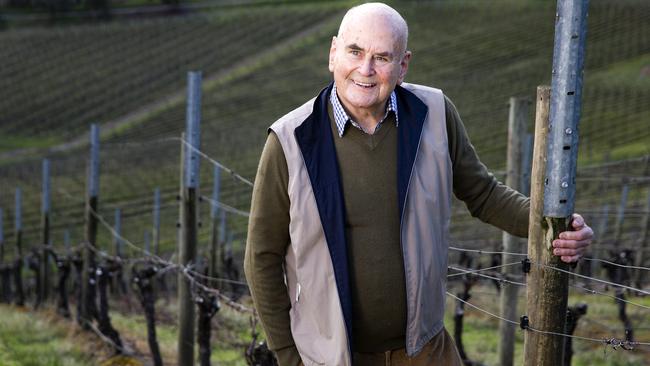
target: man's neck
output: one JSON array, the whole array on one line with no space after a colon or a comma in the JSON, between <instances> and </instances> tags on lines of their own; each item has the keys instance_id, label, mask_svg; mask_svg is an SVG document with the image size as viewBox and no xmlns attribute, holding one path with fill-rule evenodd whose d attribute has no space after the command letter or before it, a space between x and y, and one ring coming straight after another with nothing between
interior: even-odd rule
<instances>
[{"instance_id":1,"label":"man's neck","mask_svg":"<svg viewBox=\"0 0 650 366\"><path fill-rule=\"evenodd\" d=\"M358 109L351 108L347 105L339 97L339 100L349 117L362 127L365 132L369 134L373 134L379 122L385 117L388 101L385 102L377 108L369 109L368 108Z\"/></svg>"}]
</instances>

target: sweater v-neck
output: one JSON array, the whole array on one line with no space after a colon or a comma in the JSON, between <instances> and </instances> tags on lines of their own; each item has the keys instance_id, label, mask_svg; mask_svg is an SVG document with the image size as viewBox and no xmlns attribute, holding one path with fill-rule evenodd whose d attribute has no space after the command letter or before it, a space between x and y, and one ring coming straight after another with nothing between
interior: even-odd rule
<instances>
[{"instance_id":1,"label":"sweater v-neck","mask_svg":"<svg viewBox=\"0 0 650 366\"><path fill-rule=\"evenodd\" d=\"M396 120L394 112L390 112L378 130L376 130L374 134L369 134L353 126L349 122L346 126L343 135L339 137L337 127L335 123L331 104L328 103L328 113L332 130L333 136L336 139L347 139L366 148L369 151L373 151L380 146L387 136L396 134Z\"/></svg>"}]
</instances>

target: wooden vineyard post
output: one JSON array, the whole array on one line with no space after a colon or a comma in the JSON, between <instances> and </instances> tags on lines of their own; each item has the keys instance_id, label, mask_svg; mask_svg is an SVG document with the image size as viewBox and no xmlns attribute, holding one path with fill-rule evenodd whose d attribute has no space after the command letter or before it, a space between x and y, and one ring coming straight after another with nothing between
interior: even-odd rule
<instances>
[{"instance_id":1,"label":"wooden vineyard post","mask_svg":"<svg viewBox=\"0 0 650 366\"><path fill-rule=\"evenodd\" d=\"M0 267L4 265L4 252L5 248L4 237L4 212L2 208L0 208Z\"/></svg>"},{"instance_id":2,"label":"wooden vineyard post","mask_svg":"<svg viewBox=\"0 0 650 366\"><path fill-rule=\"evenodd\" d=\"M112 235L113 239L114 253L115 256L122 259L126 259L126 254L124 250L124 243L121 230L122 224L122 214L120 208L116 208L114 212L114 229ZM115 282L115 292L122 294L128 307L131 308L131 303L130 296L128 296L129 288L124 277L124 268L120 265L114 274Z\"/></svg>"},{"instance_id":3,"label":"wooden vineyard post","mask_svg":"<svg viewBox=\"0 0 650 366\"><path fill-rule=\"evenodd\" d=\"M160 212L161 198L160 189L161 188L157 187L154 192L153 222L152 234L153 248L153 254L158 257L159 254L160 230Z\"/></svg>"},{"instance_id":4,"label":"wooden vineyard post","mask_svg":"<svg viewBox=\"0 0 650 366\"><path fill-rule=\"evenodd\" d=\"M548 119L550 95L550 88L546 86L537 88L537 97L535 127L535 139L532 165L531 186L530 220L529 231L528 255L531 262L540 261L550 262L553 258L552 252L545 245L542 211L543 213L543 179L546 169L546 142L548 131ZM560 330L564 331L565 313L556 314L555 319L544 319L554 314L541 313L541 308L546 307L552 304L537 305L541 301L556 301L558 298L547 298L545 293L540 293L544 281L552 280L562 282L562 278L557 279L552 277L563 274L537 266L531 266L530 272L527 279L527 306L530 322L538 328L543 321L547 323L560 320L562 326ZM556 340L555 344L548 344L551 339L545 338L545 346L554 346L554 348L547 348L538 346L542 335L532 332L526 332L524 344L524 355L525 365L537 365L551 349L556 350L562 350L562 339ZM563 305L566 309L566 300ZM558 357L558 366L561 359Z\"/></svg>"},{"instance_id":5,"label":"wooden vineyard post","mask_svg":"<svg viewBox=\"0 0 650 366\"><path fill-rule=\"evenodd\" d=\"M151 253L150 234L151 234L150 230L146 229L145 229L143 233L144 245L144 252L146 256L150 256L152 252Z\"/></svg>"},{"instance_id":6,"label":"wooden vineyard post","mask_svg":"<svg viewBox=\"0 0 650 366\"><path fill-rule=\"evenodd\" d=\"M113 235L114 255L121 258L123 255L123 242L121 236L121 208L116 208L114 212L114 230Z\"/></svg>"},{"instance_id":7,"label":"wooden vineyard post","mask_svg":"<svg viewBox=\"0 0 650 366\"><path fill-rule=\"evenodd\" d=\"M181 179L181 239L179 247L179 255L180 265L184 267L179 274L178 285L179 319L178 346L178 364L185 366L194 366L195 319L194 303L190 280L186 277L185 268L196 263L198 217L198 205L199 157L195 150L200 148L200 129L201 81L201 72L189 72L188 77L188 93L186 123L186 139L188 144L182 143L184 154L182 167L183 171Z\"/></svg>"},{"instance_id":8,"label":"wooden vineyard post","mask_svg":"<svg viewBox=\"0 0 650 366\"><path fill-rule=\"evenodd\" d=\"M648 189L648 192L644 216L642 220L642 228L637 247L638 249L638 253L635 259L636 261L635 265L638 267L645 266L648 255L647 251L650 249L650 245L648 243L650 228L650 189ZM645 274L643 270L637 270L635 275L636 283L638 288L643 288L642 284Z\"/></svg>"},{"instance_id":9,"label":"wooden vineyard post","mask_svg":"<svg viewBox=\"0 0 650 366\"><path fill-rule=\"evenodd\" d=\"M16 188L15 193L15 213L14 228L15 245L14 277L15 293L15 304L19 306L24 306L25 298L22 280L23 255L22 248L22 192L20 188Z\"/></svg>"},{"instance_id":10,"label":"wooden vineyard post","mask_svg":"<svg viewBox=\"0 0 650 366\"><path fill-rule=\"evenodd\" d=\"M622 229L625 217L625 213L626 209L629 192L629 186L626 182L623 186L621 193L621 200L617 211L616 218L614 237L615 248L616 252L622 250L620 245L622 237Z\"/></svg>"},{"instance_id":11,"label":"wooden vineyard post","mask_svg":"<svg viewBox=\"0 0 650 366\"><path fill-rule=\"evenodd\" d=\"M527 297L528 325L522 320L522 326L527 329L524 347L524 366L554 366L562 364L565 342L565 330L568 295L568 281L569 265L553 254L552 242L562 232L571 229L570 219L574 209L578 144L578 126L580 117L588 0L558 0L556 16L552 81L551 89L538 87L536 123L535 152L533 160L533 173L531 189L531 205L528 254L532 265L527 281Z\"/></svg>"},{"instance_id":12,"label":"wooden vineyard post","mask_svg":"<svg viewBox=\"0 0 650 366\"><path fill-rule=\"evenodd\" d=\"M96 268L94 248L96 248L97 227L98 221L96 215L98 208L99 178L99 130L97 124L91 125L90 142L90 159L88 167L86 200L85 217L85 246L83 250L83 265L81 287L81 302L80 313L78 317L78 322L86 328L95 316L97 311L95 300L96 281L94 272Z\"/></svg>"},{"instance_id":13,"label":"wooden vineyard post","mask_svg":"<svg viewBox=\"0 0 650 366\"><path fill-rule=\"evenodd\" d=\"M5 265L4 260L5 245L4 234L4 212L2 208L0 208L0 302L5 303L11 303L11 287L10 280L11 266Z\"/></svg>"},{"instance_id":14,"label":"wooden vineyard post","mask_svg":"<svg viewBox=\"0 0 650 366\"><path fill-rule=\"evenodd\" d=\"M601 217L598 223L596 230L597 233L600 233L600 238L596 240L591 249L592 257L596 259L602 259L607 257L606 250L603 245L602 241L607 230L607 226L609 214L609 204L605 203L603 206L601 212ZM597 271L597 261L591 261L590 265L592 275L596 275Z\"/></svg>"},{"instance_id":15,"label":"wooden vineyard post","mask_svg":"<svg viewBox=\"0 0 650 366\"><path fill-rule=\"evenodd\" d=\"M211 210L211 227L210 248L209 269L208 273L209 277L214 278L218 277L219 238L220 229L218 229L218 222L219 208L218 204L220 197L220 167L215 165L214 167L213 188ZM211 287L215 288L219 285L216 280L211 279L208 283Z\"/></svg>"},{"instance_id":16,"label":"wooden vineyard post","mask_svg":"<svg viewBox=\"0 0 650 366\"><path fill-rule=\"evenodd\" d=\"M222 271L222 274L229 278L229 271L227 265L226 240L227 242L227 212L222 209L219 213L219 231L218 242L220 254L220 258Z\"/></svg>"},{"instance_id":17,"label":"wooden vineyard post","mask_svg":"<svg viewBox=\"0 0 650 366\"><path fill-rule=\"evenodd\" d=\"M42 208L41 212L42 216L41 223L42 227L41 240L42 247L41 251L40 274L40 283L39 294L37 303L37 307L43 302L47 301L49 289L49 260L50 224L50 192L49 161L44 158L42 168L43 173L42 180Z\"/></svg>"},{"instance_id":18,"label":"wooden vineyard post","mask_svg":"<svg viewBox=\"0 0 650 366\"><path fill-rule=\"evenodd\" d=\"M528 158L524 156L525 150L526 131L528 116L528 100L524 98L512 98L510 104L508 131L507 168L506 185L521 192L526 190L523 175L524 160ZM514 360L515 328L512 324L501 322L499 326L500 337L499 348L499 354L500 366L511 366ZM513 319L517 317L518 287L505 283L501 292L501 317L508 319ZM524 245L523 240L504 232L503 237L503 251L507 253L518 252ZM513 280L514 275L521 272L517 267L507 266L503 268L502 273L506 279ZM503 264L511 263L517 260L513 255L503 254L502 260Z\"/></svg>"}]
</instances>

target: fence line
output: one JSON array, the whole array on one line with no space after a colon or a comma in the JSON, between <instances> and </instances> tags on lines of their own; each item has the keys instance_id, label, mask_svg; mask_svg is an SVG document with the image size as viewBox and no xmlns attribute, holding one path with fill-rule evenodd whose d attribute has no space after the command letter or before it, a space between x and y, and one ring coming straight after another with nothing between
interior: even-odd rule
<instances>
[{"instance_id":1,"label":"fence line","mask_svg":"<svg viewBox=\"0 0 650 366\"><path fill-rule=\"evenodd\" d=\"M228 173L236 179L242 182L251 187L254 185L251 181L243 177L237 173L233 170L227 167L221 163L215 160L194 146L184 139L177 137L173 137L169 139L179 140L180 141L193 151L200 155L213 164L217 166Z\"/></svg>"},{"instance_id":2,"label":"fence line","mask_svg":"<svg viewBox=\"0 0 650 366\"><path fill-rule=\"evenodd\" d=\"M514 256L527 257L527 253L515 253L509 252L493 251L489 251L478 249L461 248L452 246L449 246L449 250L459 251L464 252L469 252L481 254L497 254L501 255L505 254Z\"/></svg>"},{"instance_id":3,"label":"fence line","mask_svg":"<svg viewBox=\"0 0 650 366\"><path fill-rule=\"evenodd\" d=\"M463 275L468 274L473 274L479 272L492 270L515 265L521 265L521 262L515 262L511 263L482 268L474 270L465 268L466 269L454 268L449 266L447 267L455 270L459 270L465 271L461 273L449 274L447 276L447 278Z\"/></svg>"},{"instance_id":4,"label":"fence line","mask_svg":"<svg viewBox=\"0 0 650 366\"><path fill-rule=\"evenodd\" d=\"M650 271L650 268L646 267L629 265L618 264L610 261L601 259L585 257L580 258L587 261L592 261L596 262L607 263L607 264L622 268L633 269L641 270L646 271Z\"/></svg>"},{"instance_id":5,"label":"fence line","mask_svg":"<svg viewBox=\"0 0 650 366\"><path fill-rule=\"evenodd\" d=\"M650 292L629 286L608 281L593 277L583 275L551 266L546 265L541 263L531 262L533 264L542 267L557 271L581 278L593 281L602 283L608 285L625 289L647 295L650 295Z\"/></svg>"},{"instance_id":6,"label":"fence line","mask_svg":"<svg viewBox=\"0 0 650 366\"><path fill-rule=\"evenodd\" d=\"M508 319L499 316L487 310L481 308L467 301L463 300L447 291L446 294L451 297L475 309L501 321L518 326L523 329L543 334L553 335L598 343L611 346L615 349L617 347L621 347L626 350L631 350L636 345L650 346L650 342L627 341L613 337L609 338L599 339L579 336L561 333L551 332L541 330L528 326L522 327L522 322Z\"/></svg>"},{"instance_id":7,"label":"fence line","mask_svg":"<svg viewBox=\"0 0 650 366\"><path fill-rule=\"evenodd\" d=\"M614 296L585 287L581 287L581 286L569 283L569 286L577 288L586 292L593 295L599 295L611 298L617 301L621 301L631 305L643 308L650 310L650 306L648 306L631 301L621 298Z\"/></svg>"},{"instance_id":8,"label":"fence line","mask_svg":"<svg viewBox=\"0 0 650 366\"><path fill-rule=\"evenodd\" d=\"M504 278L499 275L502 275L498 273L494 273L495 275L496 276L492 276L477 272L474 272L466 271L463 269L451 266L447 268L454 270L461 271L465 272L461 274L463 274L470 273L477 276L486 278L497 281L501 283L506 283L525 287L528 285L525 283L512 281Z\"/></svg>"},{"instance_id":9,"label":"fence line","mask_svg":"<svg viewBox=\"0 0 650 366\"><path fill-rule=\"evenodd\" d=\"M212 204L218 206L225 211L241 216L245 217L249 217L250 216L250 212L237 209L231 206L225 204L221 202L214 200L211 198L207 196L202 195L201 194L200 199L207 201Z\"/></svg>"}]
</instances>

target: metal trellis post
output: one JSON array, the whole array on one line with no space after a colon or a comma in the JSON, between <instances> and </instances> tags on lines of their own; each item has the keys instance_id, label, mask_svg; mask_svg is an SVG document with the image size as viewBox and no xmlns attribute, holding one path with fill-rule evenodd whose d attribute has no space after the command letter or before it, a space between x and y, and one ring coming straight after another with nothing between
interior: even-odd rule
<instances>
[{"instance_id":1,"label":"metal trellis post","mask_svg":"<svg viewBox=\"0 0 650 366\"><path fill-rule=\"evenodd\" d=\"M188 86L186 124L186 132L185 136L188 146L184 144L184 160L181 195L182 199L181 207L181 241L179 251L180 265L185 267L194 265L196 261L198 218L199 161L199 156L194 149L200 149L201 72L188 72ZM178 345L178 365L194 366L195 318L193 295L190 281L181 270L178 282L179 320Z\"/></svg>"}]
</instances>

